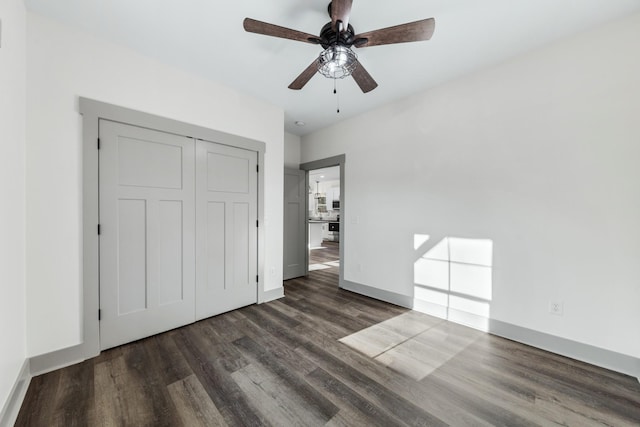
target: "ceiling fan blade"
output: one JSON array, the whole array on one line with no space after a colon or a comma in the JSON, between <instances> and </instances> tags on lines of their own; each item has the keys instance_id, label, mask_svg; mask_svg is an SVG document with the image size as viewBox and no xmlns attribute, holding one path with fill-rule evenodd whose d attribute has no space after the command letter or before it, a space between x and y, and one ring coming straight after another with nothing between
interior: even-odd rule
<instances>
[{"instance_id":1,"label":"ceiling fan blade","mask_svg":"<svg viewBox=\"0 0 640 427\"><path fill-rule=\"evenodd\" d=\"M355 69L352 73L353 78L364 93L368 93L374 89L379 85L377 83L362 65L359 61Z\"/></svg>"},{"instance_id":2,"label":"ceiling fan blade","mask_svg":"<svg viewBox=\"0 0 640 427\"><path fill-rule=\"evenodd\" d=\"M317 59L305 69L288 87L289 89L298 90L302 89L310 80L317 72L318 68L318 64L319 60Z\"/></svg>"},{"instance_id":3,"label":"ceiling fan blade","mask_svg":"<svg viewBox=\"0 0 640 427\"><path fill-rule=\"evenodd\" d=\"M243 25L245 31L270 36L315 44L321 43L317 36L291 29L248 18L244 18Z\"/></svg>"},{"instance_id":4,"label":"ceiling fan blade","mask_svg":"<svg viewBox=\"0 0 640 427\"><path fill-rule=\"evenodd\" d=\"M352 0L332 0L331 5L331 17L334 31L338 31L337 25L338 21L342 21L342 30L346 30L348 27L349 21L352 5Z\"/></svg>"},{"instance_id":5,"label":"ceiling fan blade","mask_svg":"<svg viewBox=\"0 0 640 427\"><path fill-rule=\"evenodd\" d=\"M432 36L435 28L435 20L432 18L422 20L390 27L384 28L356 35L354 45L357 47L364 47L400 43L429 40Z\"/></svg>"}]
</instances>

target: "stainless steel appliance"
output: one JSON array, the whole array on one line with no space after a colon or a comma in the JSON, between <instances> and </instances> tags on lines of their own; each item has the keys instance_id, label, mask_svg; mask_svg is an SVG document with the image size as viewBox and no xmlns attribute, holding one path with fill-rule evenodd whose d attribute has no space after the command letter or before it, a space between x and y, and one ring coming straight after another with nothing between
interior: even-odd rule
<instances>
[{"instance_id":1,"label":"stainless steel appliance","mask_svg":"<svg viewBox=\"0 0 640 427\"><path fill-rule=\"evenodd\" d=\"M340 223L338 222L329 222L328 225L328 230L330 238L331 241L338 242L339 240L339 231Z\"/></svg>"}]
</instances>

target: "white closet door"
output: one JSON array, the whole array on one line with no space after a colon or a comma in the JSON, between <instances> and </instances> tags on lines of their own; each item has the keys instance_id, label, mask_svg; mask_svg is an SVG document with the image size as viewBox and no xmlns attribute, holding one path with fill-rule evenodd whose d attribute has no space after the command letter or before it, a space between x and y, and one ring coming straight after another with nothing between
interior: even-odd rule
<instances>
[{"instance_id":1,"label":"white closet door","mask_svg":"<svg viewBox=\"0 0 640 427\"><path fill-rule=\"evenodd\" d=\"M128 125L100 120L101 148L99 152L100 162L100 306L101 310L100 339L102 349L113 347L193 322L195 298L195 224L194 141L188 138Z\"/></svg>"},{"instance_id":2,"label":"white closet door","mask_svg":"<svg viewBox=\"0 0 640 427\"><path fill-rule=\"evenodd\" d=\"M198 320L258 302L257 300L257 153L255 152L199 140L196 144L196 256L196 316Z\"/></svg>"}]
</instances>

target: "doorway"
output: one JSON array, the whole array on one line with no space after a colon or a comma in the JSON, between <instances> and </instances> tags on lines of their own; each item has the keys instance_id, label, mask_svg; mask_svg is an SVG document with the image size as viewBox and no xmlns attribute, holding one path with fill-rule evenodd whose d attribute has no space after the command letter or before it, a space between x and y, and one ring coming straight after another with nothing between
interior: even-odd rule
<instances>
[{"instance_id":1,"label":"doorway","mask_svg":"<svg viewBox=\"0 0 640 427\"><path fill-rule=\"evenodd\" d=\"M338 270L340 265L340 254L339 250L340 232L340 166L332 166L308 171L308 215L308 267L309 271L327 270L332 269Z\"/></svg>"},{"instance_id":2,"label":"doorway","mask_svg":"<svg viewBox=\"0 0 640 427\"><path fill-rule=\"evenodd\" d=\"M301 164L300 169L306 172L306 182L307 196L306 200L307 210L306 226L307 244L305 248L308 254L307 263L307 274L323 275L326 271L328 277L337 277L337 286L342 287L344 279L344 262L345 256L344 249L345 227L345 154L333 157Z\"/></svg>"}]
</instances>

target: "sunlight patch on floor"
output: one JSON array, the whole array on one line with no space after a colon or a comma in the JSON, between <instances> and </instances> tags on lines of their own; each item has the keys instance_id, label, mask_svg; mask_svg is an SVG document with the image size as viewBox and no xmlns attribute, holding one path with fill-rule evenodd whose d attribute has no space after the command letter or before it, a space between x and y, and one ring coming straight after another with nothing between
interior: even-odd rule
<instances>
[{"instance_id":1,"label":"sunlight patch on floor","mask_svg":"<svg viewBox=\"0 0 640 427\"><path fill-rule=\"evenodd\" d=\"M310 264L309 267L309 271L311 271L322 270L331 268L331 266L323 264Z\"/></svg>"},{"instance_id":2,"label":"sunlight patch on floor","mask_svg":"<svg viewBox=\"0 0 640 427\"><path fill-rule=\"evenodd\" d=\"M431 316L414 311L410 311L340 339L339 341L394 370L418 381L424 378L461 352L477 339L483 333L478 331Z\"/></svg>"}]
</instances>

